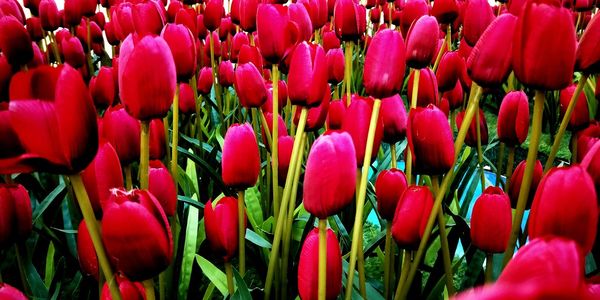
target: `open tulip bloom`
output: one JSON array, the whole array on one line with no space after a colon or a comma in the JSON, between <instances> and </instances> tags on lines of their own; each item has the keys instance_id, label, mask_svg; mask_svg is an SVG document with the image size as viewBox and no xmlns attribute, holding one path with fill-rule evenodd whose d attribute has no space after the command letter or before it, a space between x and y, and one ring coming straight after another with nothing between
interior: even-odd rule
<instances>
[{"instance_id":1,"label":"open tulip bloom","mask_svg":"<svg viewBox=\"0 0 600 300\"><path fill-rule=\"evenodd\" d=\"M600 204L600 14L597 1L520 0L492 2L484 0L387 1L329 0L266 1L252 0L135 0L0 0L0 299L194 299L198 298L291 299L593 299L600 299L600 242L598 230Z\"/></svg>"}]
</instances>

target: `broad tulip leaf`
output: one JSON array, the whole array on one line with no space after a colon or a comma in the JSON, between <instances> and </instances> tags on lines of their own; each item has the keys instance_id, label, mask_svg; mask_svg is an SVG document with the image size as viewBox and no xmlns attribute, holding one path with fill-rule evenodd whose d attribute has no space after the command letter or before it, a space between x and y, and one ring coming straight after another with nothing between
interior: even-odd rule
<instances>
[{"instance_id":1,"label":"broad tulip leaf","mask_svg":"<svg viewBox=\"0 0 600 300\"><path fill-rule=\"evenodd\" d=\"M241 276L237 270L237 269L233 268L233 270L235 281L237 288L237 289L230 299L235 300L250 300L253 298L252 297L246 284L244 280Z\"/></svg>"},{"instance_id":2,"label":"broad tulip leaf","mask_svg":"<svg viewBox=\"0 0 600 300\"><path fill-rule=\"evenodd\" d=\"M273 246L268 241L258 234L252 230L250 229L246 229L246 233L245 238L252 243L260 247L269 249Z\"/></svg>"},{"instance_id":3,"label":"broad tulip leaf","mask_svg":"<svg viewBox=\"0 0 600 300\"><path fill-rule=\"evenodd\" d=\"M50 205L57 199L62 199L62 197L58 197L66 191L66 185L62 180L57 187L51 192L46 197L35 209L32 214L33 218L33 223L35 224L43 214Z\"/></svg>"},{"instance_id":4,"label":"broad tulip leaf","mask_svg":"<svg viewBox=\"0 0 600 300\"><path fill-rule=\"evenodd\" d=\"M228 295L227 281L225 273L224 273L210 262L210 261L199 255L196 255L196 260L202 271L221 293L224 297Z\"/></svg>"},{"instance_id":5,"label":"broad tulip leaf","mask_svg":"<svg viewBox=\"0 0 600 300\"><path fill-rule=\"evenodd\" d=\"M184 299L187 298L188 289L190 283L194 257L196 252L196 247L198 231L198 224L199 212L198 208L190 205L188 208L188 214L185 237L182 261L180 278L179 282L178 293L180 299ZM192 199L196 200L196 195L192 195Z\"/></svg>"}]
</instances>

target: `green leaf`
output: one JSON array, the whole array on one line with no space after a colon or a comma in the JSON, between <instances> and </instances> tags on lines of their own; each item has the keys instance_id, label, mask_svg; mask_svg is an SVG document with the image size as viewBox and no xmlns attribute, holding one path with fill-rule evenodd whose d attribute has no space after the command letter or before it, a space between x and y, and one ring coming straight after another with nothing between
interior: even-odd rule
<instances>
[{"instance_id":1,"label":"green leaf","mask_svg":"<svg viewBox=\"0 0 600 300\"><path fill-rule=\"evenodd\" d=\"M191 198L186 196L178 195L177 198L177 200L188 204L199 209L204 209L205 205L205 204L193 199L197 197Z\"/></svg>"},{"instance_id":2,"label":"green leaf","mask_svg":"<svg viewBox=\"0 0 600 300\"><path fill-rule=\"evenodd\" d=\"M22 254L24 260L24 264L26 277L28 283L31 288L32 293L35 298L48 298L48 290L41 277L33 264L32 259L29 254L29 251L22 249L24 248L19 247L19 250Z\"/></svg>"},{"instance_id":3,"label":"green leaf","mask_svg":"<svg viewBox=\"0 0 600 300\"><path fill-rule=\"evenodd\" d=\"M253 298L252 297L246 284L244 280L241 276L237 270L237 269L233 268L234 277L236 282L237 289L234 294L231 298L233 300L250 300Z\"/></svg>"},{"instance_id":4,"label":"green leaf","mask_svg":"<svg viewBox=\"0 0 600 300\"><path fill-rule=\"evenodd\" d=\"M215 285L211 282L208 286L206 290L202 299L203 300L210 300L212 296L213 290L214 292Z\"/></svg>"},{"instance_id":5,"label":"green leaf","mask_svg":"<svg viewBox=\"0 0 600 300\"><path fill-rule=\"evenodd\" d=\"M226 275L209 261L200 255L196 255L196 260L198 264L203 272L207 277L215 286L219 290L223 296L227 296L229 294L227 286L227 282Z\"/></svg>"},{"instance_id":6,"label":"green leaf","mask_svg":"<svg viewBox=\"0 0 600 300\"><path fill-rule=\"evenodd\" d=\"M258 234L250 229L246 229L246 240L247 240L256 245L263 248L267 248L269 249L273 246L268 241Z\"/></svg>"},{"instance_id":7,"label":"green leaf","mask_svg":"<svg viewBox=\"0 0 600 300\"><path fill-rule=\"evenodd\" d=\"M264 238L265 236L261 229L261 226L264 222L263 218L262 209L260 203L260 193L258 190L257 185L246 190L244 199L246 207L246 212L250 223L255 232Z\"/></svg>"},{"instance_id":8,"label":"green leaf","mask_svg":"<svg viewBox=\"0 0 600 300\"><path fill-rule=\"evenodd\" d=\"M54 201L55 199L60 198L59 195L61 195L66 189L66 184L61 180L60 184L51 192L46 197L36 208L32 215L33 221L33 223L36 223L46 210Z\"/></svg>"},{"instance_id":9,"label":"green leaf","mask_svg":"<svg viewBox=\"0 0 600 300\"><path fill-rule=\"evenodd\" d=\"M52 241L50 241L46 257L46 262L44 276L44 282L47 287L49 287L51 283L54 273L54 259L55 249L54 245Z\"/></svg>"},{"instance_id":10,"label":"green leaf","mask_svg":"<svg viewBox=\"0 0 600 300\"><path fill-rule=\"evenodd\" d=\"M185 237L182 261L181 272L179 284L178 295L180 299L186 299L191 278L194 257L196 252L196 246L198 230L199 209L193 206L188 206L188 214ZM192 198L197 198L194 194Z\"/></svg>"}]
</instances>

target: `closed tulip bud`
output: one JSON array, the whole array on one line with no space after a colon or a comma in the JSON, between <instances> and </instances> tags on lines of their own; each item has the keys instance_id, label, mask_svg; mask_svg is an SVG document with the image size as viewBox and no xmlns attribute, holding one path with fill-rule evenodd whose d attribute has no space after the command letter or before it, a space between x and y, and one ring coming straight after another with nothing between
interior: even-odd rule
<instances>
[{"instance_id":1,"label":"closed tulip bud","mask_svg":"<svg viewBox=\"0 0 600 300\"><path fill-rule=\"evenodd\" d=\"M182 82L179 86L179 110L181 114L186 115L190 115L195 112L196 108L196 103L193 91L190 85Z\"/></svg>"},{"instance_id":2,"label":"closed tulip bud","mask_svg":"<svg viewBox=\"0 0 600 300\"><path fill-rule=\"evenodd\" d=\"M582 159L593 146L596 142L600 140L600 124L594 120L590 122L587 128L580 131L577 136L577 158Z\"/></svg>"},{"instance_id":3,"label":"closed tulip bud","mask_svg":"<svg viewBox=\"0 0 600 300\"><path fill-rule=\"evenodd\" d=\"M163 38L148 35L141 38L129 35L121 45L118 74L121 100L129 114L140 120L147 120L155 118L163 118L168 112L173 101L177 76L174 60L168 45Z\"/></svg>"},{"instance_id":4,"label":"closed tulip bud","mask_svg":"<svg viewBox=\"0 0 600 300\"><path fill-rule=\"evenodd\" d=\"M293 105L307 106L311 107L320 105L327 87L327 66L325 54L323 49L320 45L316 45L303 42L297 46L292 54L288 79L288 93L290 101Z\"/></svg>"},{"instance_id":5,"label":"closed tulip bud","mask_svg":"<svg viewBox=\"0 0 600 300\"><path fill-rule=\"evenodd\" d=\"M581 38L577 47L576 54L575 69L583 72L587 74L596 74L600 72L600 55L597 50L598 45L600 42L600 18L596 13L588 25ZM595 91L599 91L597 87Z\"/></svg>"},{"instance_id":6,"label":"closed tulip bud","mask_svg":"<svg viewBox=\"0 0 600 300\"><path fill-rule=\"evenodd\" d=\"M472 50L467 62L468 73L471 78L481 86L486 87L500 87L510 73L513 58L512 51L500 51L500 49L512 49L513 39L517 21L517 18L511 14L503 14L491 23L483 33L478 41Z\"/></svg>"},{"instance_id":7,"label":"closed tulip bud","mask_svg":"<svg viewBox=\"0 0 600 300\"><path fill-rule=\"evenodd\" d=\"M401 11L401 23L400 23L402 34L406 37L410 27L414 22L421 17L429 14L429 7L426 1L422 0L407 0L404 5Z\"/></svg>"},{"instance_id":8,"label":"closed tulip bud","mask_svg":"<svg viewBox=\"0 0 600 300\"><path fill-rule=\"evenodd\" d=\"M435 75L432 70L428 68L420 69L419 84L417 99L417 106L421 107L425 107L430 104L434 104L437 103L438 95L438 90L437 79ZM407 96L408 94L408 99L412 99L414 75L416 73L412 72L409 76L408 85L408 89Z\"/></svg>"},{"instance_id":9,"label":"closed tulip bud","mask_svg":"<svg viewBox=\"0 0 600 300\"><path fill-rule=\"evenodd\" d=\"M43 37L41 23L40 19L37 17L31 17L26 20L26 28L29 34L30 38L34 41L40 41Z\"/></svg>"},{"instance_id":10,"label":"closed tulip bud","mask_svg":"<svg viewBox=\"0 0 600 300\"><path fill-rule=\"evenodd\" d=\"M8 61L13 66L18 67L27 63L33 58L33 49L31 43L31 39L26 29L21 22L20 22L15 18L11 16L2 16L0 19L0 48Z\"/></svg>"},{"instance_id":11,"label":"closed tulip bud","mask_svg":"<svg viewBox=\"0 0 600 300\"><path fill-rule=\"evenodd\" d=\"M135 28L135 32L141 35L151 34L156 35L160 34L161 31L166 22L166 12L163 5L159 2L154 0L150 0L148 1L142 2L134 4L133 9L133 21Z\"/></svg>"},{"instance_id":12,"label":"closed tulip bud","mask_svg":"<svg viewBox=\"0 0 600 300\"><path fill-rule=\"evenodd\" d=\"M288 12L288 8L284 6L276 4L259 4L257 11L257 30L261 53L267 61L274 64L278 63L293 50L293 46L299 41L299 31L297 25L291 21Z\"/></svg>"},{"instance_id":13,"label":"closed tulip bud","mask_svg":"<svg viewBox=\"0 0 600 300\"><path fill-rule=\"evenodd\" d=\"M97 255L90 235L88 229L84 220L82 220L78 226L77 237L77 251L80 267L84 274L91 276L98 281L99 273L99 267Z\"/></svg>"},{"instance_id":14,"label":"closed tulip bud","mask_svg":"<svg viewBox=\"0 0 600 300\"><path fill-rule=\"evenodd\" d=\"M167 24L163 29L160 36L165 40L171 51L175 64L177 75L179 81L187 82L195 74L196 68L196 50L195 39L190 30L183 25L177 24Z\"/></svg>"},{"instance_id":15,"label":"closed tulip bud","mask_svg":"<svg viewBox=\"0 0 600 300\"><path fill-rule=\"evenodd\" d=\"M225 15L225 12L222 0L209 0L206 5L204 12L204 18L203 20L204 24L209 31L215 31L219 26L221 22L221 18Z\"/></svg>"},{"instance_id":16,"label":"closed tulip bud","mask_svg":"<svg viewBox=\"0 0 600 300\"><path fill-rule=\"evenodd\" d=\"M39 7L40 18L41 24L43 29L47 31L54 31L59 27L61 22L58 15L58 9L56 4L54 0L41 0Z\"/></svg>"},{"instance_id":17,"label":"closed tulip bud","mask_svg":"<svg viewBox=\"0 0 600 300\"><path fill-rule=\"evenodd\" d=\"M573 131L578 131L584 128L588 125L590 121L589 112L586 94L582 92L579 95L579 96L569 120L567 127L568 130ZM560 91L560 106L559 104L561 118L565 115L567 108L569 105L576 88L576 84L571 84L570 86Z\"/></svg>"},{"instance_id":18,"label":"closed tulip bud","mask_svg":"<svg viewBox=\"0 0 600 300\"><path fill-rule=\"evenodd\" d=\"M177 191L175 182L167 169L160 160L154 160L149 162L149 186L148 191L154 195L160 204L164 211L166 216L169 217L174 216L177 202Z\"/></svg>"},{"instance_id":19,"label":"closed tulip bud","mask_svg":"<svg viewBox=\"0 0 600 300\"><path fill-rule=\"evenodd\" d=\"M436 54L436 47L438 40L439 25L435 17L427 16L422 16L413 23L408 32L406 40L406 63L410 68L421 69L429 65Z\"/></svg>"},{"instance_id":20,"label":"closed tulip bud","mask_svg":"<svg viewBox=\"0 0 600 300\"><path fill-rule=\"evenodd\" d=\"M74 37L69 38L65 39L61 42L61 47L65 62L75 68L79 68L83 66L86 60L84 50L82 45L78 38Z\"/></svg>"},{"instance_id":21,"label":"closed tulip bud","mask_svg":"<svg viewBox=\"0 0 600 300\"><path fill-rule=\"evenodd\" d=\"M592 179L583 167L579 166L554 168L543 178L539 185L534 198L529 219L529 233L532 238L549 236L557 236L570 239L576 242L582 255L587 254L592 248L596 235L598 220L598 207L595 187Z\"/></svg>"},{"instance_id":22,"label":"closed tulip bud","mask_svg":"<svg viewBox=\"0 0 600 300\"><path fill-rule=\"evenodd\" d=\"M97 76L92 77L89 84L89 87L95 106L101 109L105 109L113 104L115 97L116 92L113 77L113 69L110 67L101 67L98 71Z\"/></svg>"},{"instance_id":23,"label":"closed tulip bud","mask_svg":"<svg viewBox=\"0 0 600 300\"><path fill-rule=\"evenodd\" d=\"M176 12L174 20L175 24L181 24L188 28L192 33L195 38L204 39L208 32L206 28L203 23L203 19L204 15L198 14L195 9L191 8L180 9Z\"/></svg>"},{"instance_id":24,"label":"closed tulip bud","mask_svg":"<svg viewBox=\"0 0 600 300\"><path fill-rule=\"evenodd\" d=\"M115 32L119 40L123 40L130 34L136 32L136 27L134 22L133 13L135 8L132 3L126 2L120 2L111 13L111 20L114 24ZM140 17L138 20L143 21Z\"/></svg>"},{"instance_id":25,"label":"closed tulip bud","mask_svg":"<svg viewBox=\"0 0 600 300\"><path fill-rule=\"evenodd\" d=\"M228 128L224 139L221 166L223 183L227 186L243 190L249 187L254 186L258 178L260 167L260 159L256 137L250 124L245 123L243 124L235 124Z\"/></svg>"},{"instance_id":26,"label":"closed tulip bud","mask_svg":"<svg viewBox=\"0 0 600 300\"><path fill-rule=\"evenodd\" d=\"M102 240L110 260L117 270L122 272L133 280L144 280L156 276L170 264L173 251L173 241L169 224L166 216L159 202L150 192L143 190L133 190L128 192L114 188L104 208L104 213L101 223Z\"/></svg>"},{"instance_id":27,"label":"closed tulip bud","mask_svg":"<svg viewBox=\"0 0 600 300\"><path fill-rule=\"evenodd\" d=\"M311 39L313 31L313 27L311 21L307 8L303 4L299 3L292 3L288 6L290 18L291 21L296 23L299 31L299 39L303 41L309 42Z\"/></svg>"},{"instance_id":28,"label":"closed tulip bud","mask_svg":"<svg viewBox=\"0 0 600 300\"><path fill-rule=\"evenodd\" d=\"M315 141L308 155L304 179L304 196L303 201L305 209L310 213L320 219L324 219L339 212L353 201L354 197L356 178L356 157L354 145L349 134L344 132L340 133L333 132L321 136Z\"/></svg>"},{"instance_id":29,"label":"closed tulip bud","mask_svg":"<svg viewBox=\"0 0 600 300\"><path fill-rule=\"evenodd\" d=\"M197 84L197 88L199 93L203 95L207 95L210 94L213 84L213 78L212 69L209 67L204 67L202 68L201 68L198 75ZM238 95L239 97L239 92Z\"/></svg>"},{"instance_id":30,"label":"closed tulip bud","mask_svg":"<svg viewBox=\"0 0 600 300\"><path fill-rule=\"evenodd\" d=\"M34 68L41 65L46 64L45 57L45 56L40 49L38 45L34 42L32 42L32 46L34 54L34 56L32 60L27 64L28 68Z\"/></svg>"},{"instance_id":31,"label":"closed tulip bud","mask_svg":"<svg viewBox=\"0 0 600 300\"><path fill-rule=\"evenodd\" d=\"M389 97L397 93L401 90L404 81L405 59L405 51L404 40L399 32L387 29L378 32L374 37L367 51L364 66L363 81L367 94L379 99Z\"/></svg>"},{"instance_id":32,"label":"closed tulip bud","mask_svg":"<svg viewBox=\"0 0 600 300\"><path fill-rule=\"evenodd\" d=\"M204 219L205 223L206 237L210 244L212 250L226 262L230 261L238 249L238 219L238 200L233 197L224 197L214 202L210 200L206 203L204 210Z\"/></svg>"},{"instance_id":33,"label":"closed tulip bud","mask_svg":"<svg viewBox=\"0 0 600 300\"><path fill-rule=\"evenodd\" d=\"M243 45L245 45L249 47L249 40L247 35L243 32L239 32L234 35L232 42L230 60L231 58L231 62L235 63L239 62L238 61L239 54Z\"/></svg>"},{"instance_id":34,"label":"closed tulip bud","mask_svg":"<svg viewBox=\"0 0 600 300\"><path fill-rule=\"evenodd\" d=\"M167 16L168 22L174 22L177 14L180 10L184 8L183 4L181 1L175 0L174 1L170 1L168 6L166 10L166 14Z\"/></svg>"},{"instance_id":35,"label":"closed tulip bud","mask_svg":"<svg viewBox=\"0 0 600 300\"><path fill-rule=\"evenodd\" d=\"M302 0L298 2L303 4L307 9L309 13L313 29L313 31L321 28L327 23L328 19L328 6L326 0Z\"/></svg>"},{"instance_id":36,"label":"closed tulip bud","mask_svg":"<svg viewBox=\"0 0 600 300\"><path fill-rule=\"evenodd\" d=\"M370 8L369 13L369 18L372 24L379 24L381 19L381 10L379 6L378 6L371 8L367 5L367 9L369 9Z\"/></svg>"},{"instance_id":37,"label":"closed tulip bud","mask_svg":"<svg viewBox=\"0 0 600 300\"><path fill-rule=\"evenodd\" d=\"M239 14L239 24L242 29L247 32L254 32L256 29L256 23L257 23L256 19L259 2L258 0L238 0ZM232 7L232 19L233 17L233 5Z\"/></svg>"},{"instance_id":38,"label":"closed tulip bud","mask_svg":"<svg viewBox=\"0 0 600 300\"><path fill-rule=\"evenodd\" d=\"M516 208L521 185L523 180L524 173L526 166L526 162L525 160L518 164L513 173L510 179L510 184L509 195L511 202L511 207ZM543 175L543 169L540 161L536 160L529 194L527 199L526 210L530 208L535 194Z\"/></svg>"},{"instance_id":39,"label":"closed tulip bud","mask_svg":"<svg viewBox=\"0 0 600 300\"><path fill-rule=\"evenodd\" d=\"M120 41L115 31L114 22L107 22L105 26L105 33L108 44L115 46L119 45Z\"/></svg>"},{"instance_id":40,"label":"closed tulip bud","mask_svg":"<svg viewBox=\"0 0 600 300\"><path fill-rule=\"evenodd\" d=\"M258 69L251 63L246 63L239 65L235 71L234 87L241 105L247 108L256 108L262 106L267 101L268 93L265 83Z\"/></svg>"},{"instance_id":41,"label":"closed tulip bud","mask_svg":"<svg viewBox=\"0 0 600 300\"><path fill-rule=\"evenodd\" d=\"M438 68L435 74L437 78L438 88L440 92L446 92L452 90L456 85L459 79L461 71L464 67L465 62L457 51L452 51L448 52L445 52L441 58Z\"/></svg>"},{"instance_id":42,"label":"closed tulip bud","mask_svg":"<svg viewBox=\"0 0 600 300\"><path fill-rule=\"evenodd\" d=\"M294 140L294 138L286 135L287 136L279 136L278 141L278 171L279 185L284 187L286 180L287 174L289 167L292 151Z\"/></svg>"},{"instance_id":43,"label":"closed tulip bud","mask_svg":"<svg viewBox=\"0 0 600 300\"><path fill-rule=\"evenodd\" d=\"M490 4L484 0L472 0L467 3L464 13L463 26L463 33L465 40L470 46L474 46L488 26L495 18Z\"/></svg>"},{"instance_id":44,"label":"closed tulip bud","mask_svg":"<svg viewBox=\"0 0 600 300\"><path fill-rule=\"evenodd\" d=\"M574 26L571 20L569 9L556 7L549 2L535 0L526 2L517 23L513 45L513 66L515 75L519 81L525 85L535 89L552 90L563 89L571 83L575 60L576 37ZM541 18L538 16L546 16Z\"/></svg>"},{"instance_id":45,"label":"closed tulip bud","mask_svg":"<svg viewBox=\"0 0 600 300\"><path fill-rule=\"evenodd\" d=\"M506 248L510 236L512 217L509 197L499 188L490 186L484 192L476 201L473 210L471 220L471 237L473 244L479 249L487 253L502 253Z\"/></svg>"},{"instance_id":46,"label":"closed tulip bud","mask_svg":"<svg viewBox=\"0 0 600 300\"><path fill-rule=\"evenodd\" d=\"M32 211L30 199L28 192L22 185L12 184L0 184L0 212L1 216L0 221L0 248L5 248L18 241L23 241L28 237L32 230Z\"/></svg>"},{"instance_id":47,"label":"closed tulip bud","mask_svg":"<svg viewBox=\"0 0 600 300\"><path fill-rule=\"evenodd\" d=\"M0 298L6 299L9 300L27 300L28 298L19 290L5 283L0 283Z\"/></svg>"},{"instance_id":48,"label":"closed tulip bud","mask_svg":"<svg viewBox=\"0 0 600 300\"><path fill-rule=\"evenodd\" d=\"M425 108L419 107L410 110L407 128L407 136L409 146L413 154L415 167L413 168L417 174L438 175L446 173L453 165L455 152L452 134L447 118L444 113L435 106L430 104ZM436 128L436 130L429 130L432 128Z\"/></svg>"},{"instance_id":49,"label":"closed tulip bud","mask_svg":"<svg viewBox=\"0 0 600 300\"><path fill-rule=\"evenodd\" d=\"M220 85L227 88L233 85L235 80L234 77L234 68L232 63L228 60L224 60L219 64L218 71L218 80Z\"/></svg>"},{"instance_id":50,"label":"closed tulip bud","mask_svg":"<svg viewBox=\"0 0 600 300\"><path fill-rule=\"evenodd\" d=\"M214 50L214 55L215 59L218 59L221 55L221 43L219 39L218 33L214 30L213 32L207 35L204 42L205 48L204 46L204 51L206 58L210 58L210 40L212 37Z\"/></svg>"},{"instance_id":51,"label":"closed tulip bud","mask_svg":"<svg viewBox=\"0 0 600 300\"><path fill-rule=\"evenodd\" d=\"M335 2L334 13L334 25L337 36L343 41L357 41L364 33L366 29L366 8L354 0L340 0Z\"/></svg>"},{"instance_id":52,"label":"closed tulip bud","mask_svg":"<svg viewBox=\"0 0 600 300\"><path fill-rule=\"evenodd\" d=\"M586 170L591 177L594 183L596 190L597 195L600 190L600 156L598 151L600 150L600 143L595 142L593 146L587 152L584 157L580 158L581 162L581 166L586 169Z\"/></svg>"},{"instance_id":53,"label":"closed tulip bud","mask_svg":"<svg viewBox=\"0 0 600 300\"><path fill-rule=\"evenodd\" d=\"M298 291L301 299L318 299L318 286L319 244L319 230L315 228L308 233L301 250L298 267ZM325 299L333 300L337 298L341 291L342 285L342 262L341 251L338 240L331 229L327 229L326 248L327 248L326 259L326 292Z\"/></svg>"},{"instance_id":54,"label":"closed tulip bud","mask_svg":"<svg viewBox=\"0 0 600 300\"><path fill-rule=\"evenodd\" d=\"M383 170L378 176L375 183L375 188L377 203L377 209L381 217L389 221L393 220L397 205L400 200L403 193L408 187L406 176L403 172L393 167L391 170Z\"/></svg>"},{"instance_id":55,"label":"closed tulip bud","mask_svg":"<svg viewBox=\"0 0 600 300\"><path fill-rule=\"evenodd\" d=\"M373 100L369 98L363 98L354 94L351 104L346 110L342 125L342 129L350 134L355 148L357 166L359 167L363 166L366 147L368 131L372 112ZM377 121L373 146L372 156L370 159L376 157L383 137L383 123L380 117Z\"/></svg>"},{"instance_id":56,"label":"closed tulip bud","mask_svg":"<svg viewBox=\"0 0 600 300\"><path fill-rule=\"evenodd\" d=\"M473 117L465 138L464 143L469 146L474 148L477 147L477 128L476 117ZM480 135L481 145L488 145L488 131L486 119L482 109L479 109L479 119ZM458 128L460 128L465 115L466 111L462 111L457 114L456 119L456 123Z\"/></svg>"},{"instance_id":57,"label":"closed tulip bud","mask_svg":"<svg viewBox=\"0 0 600 300\"><path fill-rule=\"evenodd\" d=\"M288 133L285 121L281 115L278 115L278 137L288 136ZM271 112L264 112L264 117L268 128L271 135L272 137L273 131L273 116ZM270 151L270 148L267 142L267 137L266 132L264 127L261 127L261 132L262 140L264 145L267 145L267 151Z\"/></svg>"},{"instance_id":58,"label":"closed tulip bud","mask_svg":"<svg viewBox=\"0 0 600 300\"><path fill-rule=\"evenodd\" d=\"M396 95L383 99L381 109L381 118L383 122L383 141L390 144L398 142L404 139L406 135L407 117L407 113L402 99L398 93Z\"/></svg>"},{"instance_id":59,"label":"closed tulip bud","mask_svg":"<svg viewBox=\"0 0 600 300\"><path fill-rule=\"evenodd\" d=\"M529 126L529 108L528 99L525 93L521 91L512 91L507 94L502 101L499 111L497 121L497 132L499 140L511 147L517 146L523 143L527 137Z\"/></svg>"},{"instance_id":60,"label":"closed tulip bud","mask_svg":"<svg viewBox=\"0 0 600 300\"><path fill-rule=\"evenodd\" d=\"M399 247L407 249L414 250L418 247L425 230L426 224L432 209L434 200L433 195L427 187L411 185L403 193L395 208L394 217L392 223L392 235Z\"/></svg>"},{"instance_id":61,"label":"closed tulip bud","mask_svg":"<svg viewBox=\"0 0 600 300\"><path fill-rule=\"evenodd\" d=\"M341 43L334 31L328 31L323 34L323 46L325 51L329 51L331 49L337 49L341 47Z\"/></svg>"},{"instance_id":62,"label":"closed tulip bud","mask_svg":"<svg viewBox=\"0 0 600 300\"><path fill-rule=\"evenodd\" d=\"M119 273L115 274L116 283L117 281L119 289L121 295L121 299L128 300L145 300L145 289L141 282L133 282L129 281L126 277ZM107 283L104 283L101 292L100 296L100 300L112 300L109 287Z\"/></svg>"},{"instance_id":63,"label":"closed tulip bud","mask_svg":"<svg viewBox=\"0 0 600 300\"><path fill-rule=\"evenodd\" d=\"M307 116L305 131L308 132L318 131L320 129L324 126L327 116L329 108L329 105L331 101L331 94L328 92L326 92L319 106L308 109ZM296 114L294 120L296 124L296 115L299 122L300 110L296 110Z\"/></svg>"},{"instance_id":64,"label":"closed tulip bud","mask_svg":"<svg viewBox=\"0 0 600 300\"><path fill-rule=\"evenodd\" d=\"M102 207L110 195L110 190L114 188L123 188L123 179L120 162L116 152L109 142L104 142L99 148L95 158L90 164L82 173L82 179L87 191L91 203L95 213L98 217L102 215Z\"/></svg>"},{"instance_id":65,"label":"closed tulip bud","mask_svg":"<svg viewBox=\"0 0 600 300\"><path fill-rule=\"evenodd\" d=\"M448 100L449 104L449 108L452 110L462 107L463 101L463 90L460 81L458 81L452 90L442 93L442 97Z\"/></svg>"},{"instance_id":66,"label":"closed tulip bud","mask_svg":"<svg viewBox=\"0 0 600 300\"><path fill-rule=\"evenodd\" d=\"M346 106L344 102L340 100L335 100L330 103L330 106L328 112L327 122L329 130L337 130L342 128L344 118L346 110Z\"/></svg>"},{"instance_id":67,"label":"closed tulip bud","mask_svg":"<svg viewBox=\"0 0 600 300\"><path fill-rule=\"evenodd\" d=\"M451 24L457 18L459 14L459 10L458 5L456 0L441 0L434 3L432 8L431 13L438 21L439 23L446 24Z\"/></svg>"},{"instance_id":68,"label":"closed tulip bud","mask_svg":"<svg viewBox=\"0 0 600 300\"><path fill-rule=\"evenodd\" d=\"M165 128L162 119L154 119L150 121L149 127L149 154L150 160L161 160L165 157L166 153L166 145Z\"/></svg>"},{"instance_id":69,"label":"closed tulip bud","mask_svg":"<svg viewBox=\"0 0 600 300\"><path fill-rule=\"evenodd\" d=\"M121 104L108 108L105 113L103 118L102 127L103 136L115 149L120 161L123 166L126 166L138 160L140 155L140 136L141 130L139 121L129 115L125 110Z\"/></svg>"},{"instance_id":70,"label":"closed tulip bud","mask_svg":"<svg viewBox=\"0 0 600 300\"><path fill-rule=\"evenodd\" d=\"M326 57L328 73L328 82L335 85L340 83L344 77L345 64L343 51L339 48L335 48L337 49L332 49L327 52Z\"/></svg>"},{"instance_id":71,"label":"closed tulip bud","mask_svg":"<svg viewBox=\"0 0 600 300\"><path fill-rule=\"evenodd\" d=\"M260 49L254 46L244 45L243 45L239 51L238 64L239 65L250 62L254 64L259 71L263 71L263 59L261 54L259 50Z\"/></svg>"}]
</instances>

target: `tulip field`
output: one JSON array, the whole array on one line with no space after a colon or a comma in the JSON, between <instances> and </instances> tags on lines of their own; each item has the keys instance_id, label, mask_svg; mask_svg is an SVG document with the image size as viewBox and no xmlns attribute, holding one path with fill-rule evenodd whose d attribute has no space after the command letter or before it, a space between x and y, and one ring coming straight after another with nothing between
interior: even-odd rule
<instances>
[{"instance_id":1,"label":"tulip field","mask_svg":"<svg viewBox=\"0 0 600 300\"><path fill-rule=\"evenodd\" d=\"M345 299L459 299L600 299L600 12L600 0L282 0L0 0L0 300L43 299L163 300L178 299Z\"/></svg>"}]
</instances>

